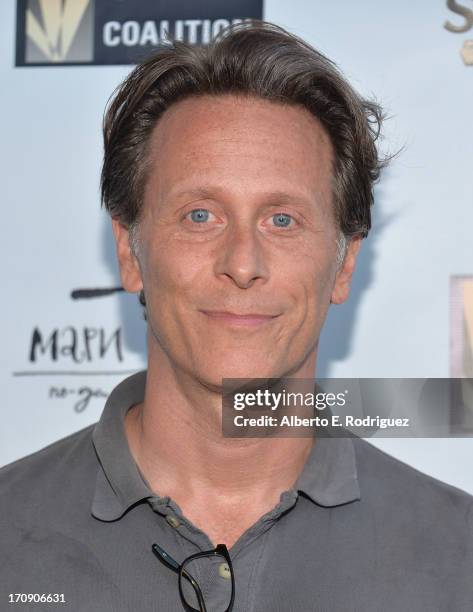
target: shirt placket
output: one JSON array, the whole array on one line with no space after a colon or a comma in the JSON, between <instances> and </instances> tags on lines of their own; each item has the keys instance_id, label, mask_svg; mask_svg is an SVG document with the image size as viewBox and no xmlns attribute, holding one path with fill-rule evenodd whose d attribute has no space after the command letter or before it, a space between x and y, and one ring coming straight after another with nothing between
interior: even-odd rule
<instances>
[{"instance_id":1,"label":"shirt placket","mask_svg":"<svg viewBox=\"0 0 473 612\"><path fill-rule=\"evenodd\" d=\"M249 603L252 599L252 592L260 558L260 553L264 540L263 535L272 527L282 514L292 509L296 504L298 495L295 489L282 494L279 504L263 516L251 527L244 533L230 550L235 582L235 599L234 612L249 612ZM214 546L207 535L185 518L180 509L174 501L168 497L155 497L148 501L155 512L161 515L169 526L174 532L182 550L182 558L176 559L179 563L194 553L213 549ZM226 608L225 603L228 599L229 576L221 560L215 558L209 561L200 560L193 565L192 575L198 582L203 592L208 612L223 612Z\"/></svg>"},{"instance_id":2,"label":"shirt placket","mask_svg":"<svg viewBox=\"0 0 473 612\"><path fill-rule=\"evenodd\" d=\"M231 592L231 581L229 584L229 575L228 566L223 559L215 557L207 559L200 559L192 562L192 567L188 568L192 576L198 583L202 591L208 612L222 612L228 606L229 588ZM210 550L214 548L208 536L185 518L176 503L168 497L156 497L149 500L150 505L157 514L161 515L173 531L182 551L182 558L175 559L180 563L186 558L195 553ZM194 607L198 607L194 601Z\"/></svg>"}]
</instances>

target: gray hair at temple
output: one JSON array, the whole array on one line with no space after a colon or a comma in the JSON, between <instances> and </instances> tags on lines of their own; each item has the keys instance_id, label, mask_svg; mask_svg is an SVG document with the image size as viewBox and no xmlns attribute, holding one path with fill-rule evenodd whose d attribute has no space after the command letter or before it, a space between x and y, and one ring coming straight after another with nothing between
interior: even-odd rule
<instances>
[{"instance_id":1,"label":"gray hair at temple","mask_svg":"<svg viewBox=\"0 0 473 612\"><path fill-rule=\"evenodd\" d=\"M348 239L353 236L366 237L371 226L371 206L373 202L373 186L387 160L379 155L376 144L384 115L378 104L359 95L342 75L333 62L302 40L277 26L266 22L250 21L229 27L207 46L193 46L177 41L168 44L137 66L117 89L108 106L104 118L104 158L101 179L102 203L110 215L132 230L132 245L137 249L137 230L148 171L148 146L153 129L165 111L174 103L193 96L230 94L252 96L271 101L303 107L316 117L328 134L334 150L332 177L335 214L340 232L338 260L343 259Z\"/></svg>"}]
</instances>

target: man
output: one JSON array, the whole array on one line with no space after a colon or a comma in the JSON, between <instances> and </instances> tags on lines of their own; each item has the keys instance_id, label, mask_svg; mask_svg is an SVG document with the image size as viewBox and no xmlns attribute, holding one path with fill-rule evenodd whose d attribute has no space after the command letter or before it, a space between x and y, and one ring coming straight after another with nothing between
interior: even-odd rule
<instances>
[{"instance_id":1,"label":"man","mask_svg":"<svg viewBox=\"0 0 473 612\"><path fill-rule=\"evenodd\" d=\"M100 422L1 470L2 609L8 609L9 594L46 594L54 599L35 603L35 609L108 610L323 611L473 611L473 498L392 459L361 440L293 437L229 438L221 436L222 378L313 378L319 337L329 305L346 301L360 245L369 230L373 183L382 167L375 146L381 116L379 108L359 97L328 59L282 29L265 23L236 26L205 50L175 43L137 67L119 89L106 114L102 197L112 219L123 286L130 292L139 292L146 311L148 338L148 370L124 381L111 393Z\"/></svg>"}]
</instances>

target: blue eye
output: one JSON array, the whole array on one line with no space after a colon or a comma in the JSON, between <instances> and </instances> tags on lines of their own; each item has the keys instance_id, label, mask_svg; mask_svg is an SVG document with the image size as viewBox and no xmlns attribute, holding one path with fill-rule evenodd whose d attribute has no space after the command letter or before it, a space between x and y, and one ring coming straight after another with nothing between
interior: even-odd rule
<instances>
[{"instance_id":1,"label":"blue eye","mask_svg":"<svg viewBox=\"0 0 473 612\"><path fill-rule=\"evenodd\" d=\"M291 216L284 213L280 213L273 215L272 219L275 226L280 227L288 227L290 224L292 219Z\"/></svg>"},{"instance_id":2,"label":"blue eye","mask_svg":"<svg viewBox=\"0 0 473 612\"><path fill-rule=\"evenodd\" d=\"M195 209L191 211L190 216L193 222L198 223L205 223L209 218L209 211L205 209Z\"/></svg>"}]
</instances>

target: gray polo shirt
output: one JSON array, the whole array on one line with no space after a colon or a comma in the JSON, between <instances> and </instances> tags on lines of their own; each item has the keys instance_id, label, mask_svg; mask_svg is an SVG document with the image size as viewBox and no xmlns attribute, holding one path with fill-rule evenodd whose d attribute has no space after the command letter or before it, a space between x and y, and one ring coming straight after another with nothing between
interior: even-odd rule
<instances>
[{"instance_id":1,"label":"gray polo shirt","mask_svg":"<svg viewBox=\"0 0 473 612\"><path fill-rule=\"evenodd\" d=\"M281 495L280 502L246 531L230 550L235 576L235 612L347 611L360 612L473 611L473 497L424 475L374 448L363 440L319 438L316 443L295 486ZM205 533L190 522L171 498L155 496L142 478L127 446L123 421L128 408L144 399L145 373L139 373L120 384L111 394L99 423L78 432L0 470L0 610L39 610L64 609L88 612L182 611L177 575L158 561L150 549L155 541L179 562L189 555L215 546ZM62 594L66 603L8 603L10 594ZM219 583L206 585L206 600L209 612L217 611Z\"/></svg>"}]
</instances>

